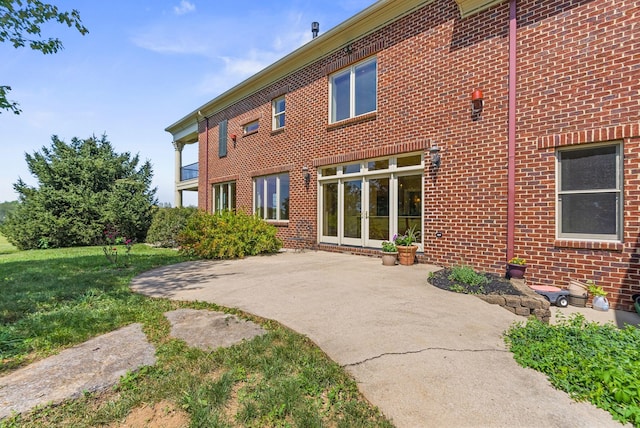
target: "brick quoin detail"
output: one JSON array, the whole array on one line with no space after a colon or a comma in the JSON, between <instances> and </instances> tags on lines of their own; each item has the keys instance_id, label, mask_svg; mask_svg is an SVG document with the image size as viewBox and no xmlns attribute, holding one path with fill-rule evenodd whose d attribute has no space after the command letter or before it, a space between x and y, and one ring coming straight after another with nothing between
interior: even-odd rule
<instances>
[{"instance_id":1,"label":"brick quoin detail","mask_svg":"<svg viewBox=\"0 0 640 428\"><path fill-rule=\"evenodd\" d=\"M350 43L350 55L343 47L208 117L208 134L203 120L199 124L199 208L212 210L212 183L236 180L237 207L252 213L253 179L257 176L288 172L290 180L289 222L277 222L279 238L294 249L301 230L310 230L317 249L377 255L377 248L357 248L317 243L318 195L317 169L324 166L421 151L425 155L422 262L446 266L463 263L484 271L504 273L507 241L507 219L509 8L508 1L463 19L454 0L436 0ZM527 281L531 284L567 285L570 279L595 281L608 291L613 308L631 309L631 295L640 291L640 120L638 114L640 59L640 10L636 1L595 0L591 1L518 0L515 217L515 254L528 260ZM562 240L556 238L556 147L623 140L624 154L624 200L623 241L618 243ZM374 54L378 62L377 112L335 123L328 123L330 74ZM271 100L283 94L286 101L286 127L273 133ZM239 135L235 148L230 139L226 158L218 158L218 123L228 118L228 133ZM479 121L471 120L470 93L477 88L484 92L484 108ZM435 172L430 169L428 148L433 145L441 147L442 166ZM260 127L256 133L242 137L242 125L257 118ZM305 187L302 167L310 168L311 183Z\"/></svg>"}]
</instances>

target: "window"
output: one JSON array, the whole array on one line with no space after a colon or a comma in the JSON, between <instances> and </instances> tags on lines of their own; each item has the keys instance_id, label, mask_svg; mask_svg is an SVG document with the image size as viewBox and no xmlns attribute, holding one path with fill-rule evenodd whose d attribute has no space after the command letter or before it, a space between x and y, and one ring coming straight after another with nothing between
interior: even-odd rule
<instances>
[{"instance_id":1,"label":"window","mask_svg":"<svg viewBox=\"0 0 640 428\"><path fill-rule=\"evenodd\" d=\"M254 212L261 218L268 220L289 220L289 174L283 174L255 178L254 203Z\"/></svg>"},{"instance_id":2,"label":"window","mask_svg":"<svg viewBox=\"0 0 640 428\"><path fill-rule=\"evenodd\" d=\"M622 237L622 167L621 144L593 146L585 148L560 150L557 155L558 163L558 181L557 185L558 201L558 234L559 238L618 240Z\"/></svg>"},{"instance_id":3,"label":"window","mask_svg":"<svg viewBox=\"0 0 640 428\"><path fill-rule=\"evenodd\" d=\"M243 126L243 135L247 135L252 134L258 132L259 127L259 123L258 119L248 123Z\"/></svg>"},{"instance_id":4,"label":"window","mask_svg":"<svg viewBox=\"0 0 640 428\"><path fill-rule=\"evenodd\" d=\"M285 125L285 111L286 105L284 96L282 96L273 100L272 105L272 117L273 115L272 128L274 130L282 129Z\"/></svg>"},{"instance_id":5,"label":"window","mask_svg":"<svg viewBox=\"0 0 640 428\"><path fill-rule=\"evenodd\" d=\"M377 59L374 58L355 65L347 69L334 74L330 79L330 97L331 101L330 114L330 122L332 123L371 112L376 111L377 97Z\"/></svg>"},{"instance_id":6,"label":"window","mask_svg":"<svg viewBox=\"0 0 640 428\"><path fill-rule=\"evenodd\" d=\"M236 210L236 182L229 182L225 183L217 184L213 185L214 198L214 202L213 211L215 212L227 210L232 211Z\"/></svg>"}]
</instances>

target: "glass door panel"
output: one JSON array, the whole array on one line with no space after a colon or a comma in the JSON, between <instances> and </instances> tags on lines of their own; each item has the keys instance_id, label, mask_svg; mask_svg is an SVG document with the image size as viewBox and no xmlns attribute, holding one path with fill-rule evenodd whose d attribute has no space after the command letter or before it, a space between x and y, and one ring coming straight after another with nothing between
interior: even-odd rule
<instances>
[{"instance_id":1,"label":"glass door panel","mask_svg":"<svg viewBox=\"0 0 640 428\"><path fill-rule=\"evenodd\" d=\"M333 237L337 238L338 234L338 183L329 183L323 185L322 194L322 235L325 237Z\"/></svg>"},{"instance_id":2,"label":"glass door panel","mask_svg":"<svg viewBox=\"0 0 640 428\"><path fill-rule=\"evenodd\" d=\"M344 231L343 235L346 243L354 245L362 245L361 236L362 238L362 179L346 181L343 184L343 211Z\"/></svg>"},{"instance_id":3,"label":"glass door panel","mask_svg":"<svg viewBox=\"0 0 640 428\"><path fill-rule=\"evenodd\" d=\"M398 234L404 234L406 230L414 226L418 239L417 244L422 245L422 175L398 176L398 195L397 216Z\"/></svg>"},{"instance_id":4,"label":"glass door panel","mask_svg":"<svg viewBox=\"0 0 640 428\"><path fill-rule=\"evenodd\" d=\"M368 242L364 245L369 246L379 246L383 240L388 240L390 231L389 212L390 199L389 184L389 177L381 178L367 179L368 193L368 212L366 225Z\"/></svg>"}]
</instances>

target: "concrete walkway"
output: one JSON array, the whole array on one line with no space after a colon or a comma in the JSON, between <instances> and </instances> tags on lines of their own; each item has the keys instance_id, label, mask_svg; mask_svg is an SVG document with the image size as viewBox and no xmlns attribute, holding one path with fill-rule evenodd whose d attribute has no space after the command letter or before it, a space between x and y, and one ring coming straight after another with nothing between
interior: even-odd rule
<instances>
[{"instance_id":1,"label":"concrete walkway","mask_svg":"<svg viewBox=\"0 0 640 428\"><path fill-rule=\"evenodd\" d=\"M524 320L499 307L488 304L474 297L443 291L427 284L427 275L437 267L425 265L385 267L375 258L320 252L288 253L230 261L200 261L160 268L137 277L133 283L134 290L153 296L184 300L202 300L240 309L265 318L274 319L313 340L333 359L354 376L363 394L399 427L449 426L464 427L593 427L620 426L609 414L588 404L574 402L564 393L553 389L542 374L517 365L503 343L502 334L513 322Z\"/></svg>"}]
</instances>

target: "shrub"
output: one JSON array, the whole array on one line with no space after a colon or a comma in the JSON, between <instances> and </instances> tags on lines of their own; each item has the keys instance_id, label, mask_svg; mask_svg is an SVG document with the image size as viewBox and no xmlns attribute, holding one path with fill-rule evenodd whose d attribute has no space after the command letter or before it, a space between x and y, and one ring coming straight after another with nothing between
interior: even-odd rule
<instances>
[{"instance_id":1,"label":"shrub","mask_svg":"<svg viewBox=\"0 0 640 428\"><path fill-rule=\"evenodd\" d=\"M185 207L181 208L158 208L155 212L147 235L146 242L153 245L166 248L173 248L178 247L178 235L183 231L187 224L188 219L196 213L198 209L191 207Z\"/></svg>"},{"instance_id":2,"label":"shrub","mask_svg":"<svg viewBox=\"0 0 640 428\"><path fill-rule=\"evenodd\" d=\"M548 325L531 318L525 325L517 323L507 331L505 339L517 362L524 367L529 367L546 374L553 386L568 393L576 400L586 400L612 414L613 418L623 423L631 422L635 426L640 426L640 335L640 330L633 326L628 326L624 329L618 329L611 323L603 325L593 322L587 322L582 314L575 314L556 325Z\"/></svg>"},{"instance_id":3,"label":"shrub","mask_svg":"<svg viewBox=\"0 0 640 428\"><path fill-rule=\"evenodd\" d=\"M190 217L184 230L179 236L180 249L183 254L211 259L219 259L240 258L250 255L277 252L283 244L276 236L276 228L257 217L240 212L236 213L225 211L212 214L203 211L199 211Z\"/></svg>"}]
</instances>

